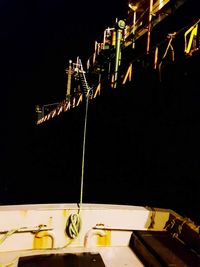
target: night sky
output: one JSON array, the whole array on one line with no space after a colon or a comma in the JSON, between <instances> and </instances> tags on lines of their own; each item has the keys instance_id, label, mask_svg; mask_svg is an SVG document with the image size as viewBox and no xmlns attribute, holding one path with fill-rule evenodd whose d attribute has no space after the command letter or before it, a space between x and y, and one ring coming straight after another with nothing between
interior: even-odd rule
<instances>
[{"instance_id":1,"label":"night sky","mask_svg":"<svg viewBox=\"0 0 200 267\"><path fill-rule=\"evenodd\" d=\"M17 100L19 104L18 107L23 114L27 114L27 105L29 110L32 102L40 104L51 103L63 99L65 92L65 85L66 81L65 72L69 59L75 60L77 56L81 57L84 62L93 52L95 39L101 34L103 30L115 21L115 18L124 12L125 8L122 3L115 6L115 1L101 1L101 4L94 5L93 1L66 1L62 0L56 1L21 1L11 0L9 1L1 1L0 11L1 27L1 72L3 79L4 90L2 90L5 101L3 101L6 109L14 107Z\"/></svg>"},{"instance_id":2,"label":"night sky","mask_svg":"<svg viewBox=\"0 0 200 267\"><path fill-rule=\"evenodd\" d=\"M35 126L35 105L58 102L64 99L66 88L66 76L65 72L69 59L75 60L78 55L84 61L92 54L95 40L108 26L112 26L116 17L123 17L126 13L126 1L95 1L33 0L28 1L4 0L0 2L0 30L1 100L1 175L0 200L1 204L23 203L78 202L81 170L81 156L84 116L84 106L61 116L40 126ZM198 82L199 72L194 66L200 61L194 60L174 67L174 84L170 78L161 87L152 81L154 76L148 76L142 71L136 77L134 90L130 90L132 87L120 92L110 93L105 97L101 97L89 105L84 197L84 202L117 203L171 208L199 220L199 159L199 141L200 127L198 114L200 97ZM170 67L167 75L173 72Z\"/></svg>"},{"instance_id":3,"label":"night sky","mask_svg":"<svg viewBox=\"0 0 200 267\"><path fill-rule=\"evenodd\" d=\"M1 164L1 202L12 202L12 199L19 199L10 192L14 192L19 196L23 192L15 192L17 184L26 183L32 181L32 159L34 158L32 146L35 141L35 104L46 104L58 102L64 99L66 90L66 77L65 70L70 59L75 60L78 55L84 62L93 52L95 39L102 33L105 28L113 25L116 17L120 16L126 12L126 8L125 3L121 2L116 5L116 1L102 1L94 4L92 0L84 1L48 0L49 1L31 0L27 1L19 0L20 1L12 0L6 1L2 0L0 4L0 35L1 81ZM40 176L39 168L36 173Z\"/></svg>"}]
</instances>

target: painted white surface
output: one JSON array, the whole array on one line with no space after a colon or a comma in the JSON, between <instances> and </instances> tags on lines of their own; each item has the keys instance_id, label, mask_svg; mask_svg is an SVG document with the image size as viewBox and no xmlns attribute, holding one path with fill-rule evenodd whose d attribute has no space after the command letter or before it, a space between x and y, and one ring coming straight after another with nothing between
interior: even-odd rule
<instances>
[{"instance_id":1,"label":"painted white surface","mask_svg":"<svg viewBox=\"0 0 200 267\"><path fill-rule=\"evenodd\" d=\"M8 263L14 259L17 261L11 266L16 266L19 257L23 255L28 255L52 253L68 253L88 250L89 252L98 251L101 255L107 267L139 266L143 266L128 246L129 246L130 237L133 230L148 230L153 218L154 226L153 230L163 230L166 223L169 218L170 210L153 209L135 206L117 205L95 204L83 204L81 211L81 230L77 238L72 241L65 233L66 224L70 214L79 212L77 204L39 204L37 205L27 205L5 206L0 206L0 241L6 232L15 229L19 231L6 238L3 242L0 242L0 265ZM47 231L54 239L54 245L53 250L49 249L43 250L33 250L35 232L25 232L29 230L35 230L42 225L42 230L47 229ZM97 239L99 232L106 233L105 229L109 229L110 233L110 241L109 246L98 246ZM89 240L90 247L84 247L86 237L92 230L95 234L91 234L91 240ZM94 230L94 228L100 226L102 230Z\"/></svg>"}]
</instances>

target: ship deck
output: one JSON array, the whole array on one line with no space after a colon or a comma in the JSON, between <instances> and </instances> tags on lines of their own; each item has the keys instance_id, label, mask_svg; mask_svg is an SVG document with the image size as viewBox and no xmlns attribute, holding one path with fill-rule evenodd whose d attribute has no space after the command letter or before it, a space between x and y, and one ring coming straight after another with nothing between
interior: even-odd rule
<instances>
[{"instance_id":1,"label":"ship deck","mask_svg":"<svg viewBox=\"0 0 200 267\"><path fill-rule=\"evenodd\" d=\"M40 266L40 267L47 266L55 266L59 267L70 266L77 266L87 267L91 266L98 267L120 267L124 266L129 267L134 266L139 267L144 266L138 258L129 247L100 247L94 251L90 251L80 248L70 248L58 250L34 251L9 252L0 254L0 260L2 264L6 264L13 261L13 267L17 267Z\"/></svg>"},{"instance_id":2,"label":"ship deck","mask_svg":"<svg viewBox=\"0 0 200 267\"><path fill-rule=\"evenodd\" d=\"M81 226L80 231L75 239L69 239L68 222L72 214L77 214L77 204L52 204L49 205L0 206L0 266L27 267L36 267L52 266L63 267L67 266L74 267L88 267L92 266L97 267L128 267L133 266L137 267L144 266L187 266L196 267L200 266L200 246L199 227L197 226L188 219L183 218L171 210L132 206L96 204L84 204L81 211Z\"/></svg>"},{"instance_id":3,"label":"ship deck","mask_svg":"<svg viewBox=\"0 0 200 267\"><path fill-rule=\"evenodd\" d=\"M164 238L152 237L150 233L145 233L145 237L150 238L146 245L136 238L131 241L129 246L109 246L96 247L95 249L75 248L55 249L20 251L4 252L0 253L0 258L1 266L26 267L51 267L55 266L60 267L64 267L68 266L75 267L81 266L82 267L121 267L125 266L127 267L158 266L187 266L196 267L200 266L200 256L186 247L183 243L172 237L166 239L166 234L164 234ZM160 231L159 234L163 235Z\"/></svg>"}]
</instances>

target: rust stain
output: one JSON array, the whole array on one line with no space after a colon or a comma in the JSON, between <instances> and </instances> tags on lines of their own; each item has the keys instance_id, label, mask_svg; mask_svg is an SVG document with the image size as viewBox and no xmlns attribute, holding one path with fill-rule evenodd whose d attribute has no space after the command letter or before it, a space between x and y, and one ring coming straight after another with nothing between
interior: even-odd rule
<instances>
[{"instance_id":1,"label":"rust stain","mask_svg":"<svg viewBox=\"0 0 200 267\"><path fill-rule=\"evenodd\" d=\"M28 212L27 210L21 210L20 212L20 216L23 218L25 218L27 216Z\"/></svg>"},{"instance_id":2,"label":"rust stain","mask_svg":"<svg viewBox=\"0 0 200 267\"><path fill-rule=\"evenodd\" d=\"M65 209L63 211L63 215L64 217L68 217L69 211Z\"/></svg>"},{"instance_id":3,"label":"rust stain","mask_svg":"<svg viewBox=\"0 0 200 267\"><path fill-rule=\"evenodd\" d=\"M48 225L51 227L52 226L53 218L51 215L49 218Z\"/></svg>"}]
</instances>

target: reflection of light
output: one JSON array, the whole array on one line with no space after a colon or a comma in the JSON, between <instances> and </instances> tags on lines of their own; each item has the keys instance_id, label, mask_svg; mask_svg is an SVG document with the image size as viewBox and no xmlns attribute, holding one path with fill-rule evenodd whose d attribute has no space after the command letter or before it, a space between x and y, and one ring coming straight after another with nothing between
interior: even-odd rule
<instances>
[{"instance_id":1,"label":"reflection of light","mask_svg":"<svg viewBox=\"0 0 200 267\"><path fill-rule=\"evenodd\" d=\"M137 10L137 6L135 5L131 5L130 2L128 6L135 12Z\"/></svg>"},{"instance_id":2,"label":"reflection of light","mask_svg":"<svg viewBox=\"0 0 200 267\"><path fill-rule=\"evenodd\" d=\"M159 0L159 11L164 5L164 1L163 0Z\"/></svg>"}]
</instances>

